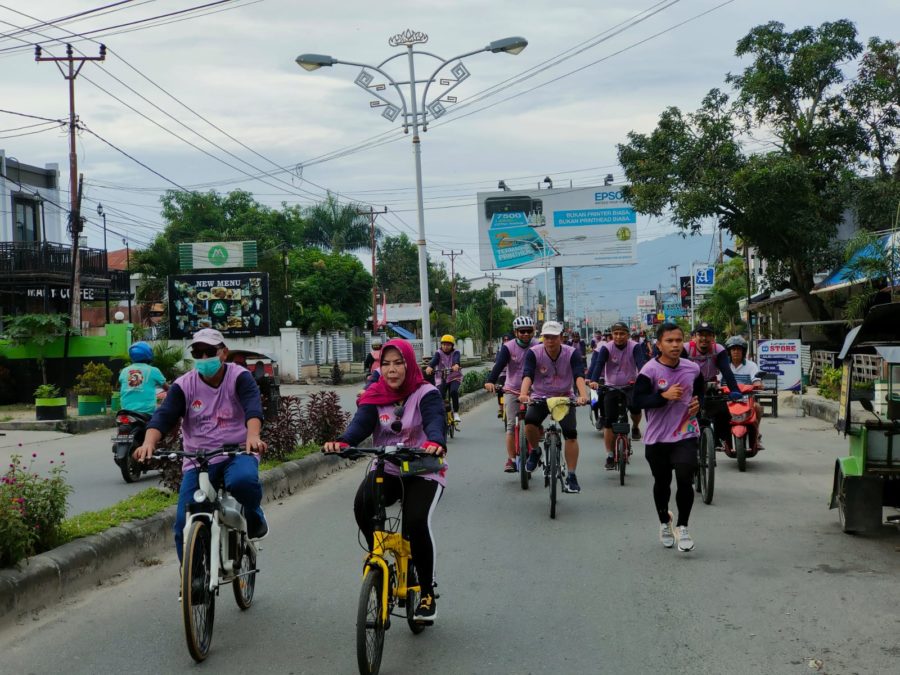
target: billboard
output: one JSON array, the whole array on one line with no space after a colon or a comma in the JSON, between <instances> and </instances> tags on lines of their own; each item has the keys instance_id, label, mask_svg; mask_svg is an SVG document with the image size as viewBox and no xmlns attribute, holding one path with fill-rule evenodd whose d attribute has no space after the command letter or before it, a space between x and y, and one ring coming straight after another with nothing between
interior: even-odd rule
<instances>
[{"instance_id":1,"label":"billboard","mask_svg":"<svg viewBox=\"0 0 900 675\"><path fill-rule=\"evenodd\" d=\"M168 278L169 334L172 339L190 338L198 329L213 328L221 331L225 337L245 337L259 335L269 335L269 300L268 273L254 272L172 276Z\"/></svg>"},{"instance_id":2,"label":"billboard","mask_svg":"<svg viewBox=\"0 0 900 675\"><path fill-rule=\"evenodd\" d=\"M656 311L656 295L645 294L645 295L637 295L637 308L639 313L643 314Z\"/></svg>"},{"instance_id":3,"label":"billboard","mask_svg":"<svg viewBox=\"0 0 900 675\"><path fill-rule=\"evenodd\" d=\"M491 270L524 267L540 268L545 265L556 267L635 264L636 260L637 229L635 210L622 199L621 186L609 186L477 193L480 269Z\"/></svg>"},{"instance_id":4,"label":"billboard","mask_svg":"<svg viewBox=\"0 0 900 675\"><path fill-rule=\"evenodd\" d=\"M183 272L187 272L197 269L216 269L249 267L255 268L258 262L256 241L236 241L234 242L203 242L183 243L178 245L179 253L179 269Z\"/></svg>"}]
</instances>

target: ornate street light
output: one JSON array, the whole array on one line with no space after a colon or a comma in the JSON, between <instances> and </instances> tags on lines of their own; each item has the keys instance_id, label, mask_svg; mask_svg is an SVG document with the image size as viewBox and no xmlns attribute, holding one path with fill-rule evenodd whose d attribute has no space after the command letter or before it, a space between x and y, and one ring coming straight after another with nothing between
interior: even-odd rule
<instances>
[{"instance_id":1,"label":"ornate street light","mask_svg":"<svg viewBox=\"0 0 900 675\"><path fill-rule=\"evenodd\" d=\"M437 119L447 112L446 104L457 103L457 98L448 94L471 75L460 59L483 52L518 54L528 45L527 39L520 37L509 37L494 41L479 49L464 53L449 59L444 59L428 51L418 50L414 46L427 43L429 37L423 32L407 30L390 38L387 43L393 47L405 47L409 70L408 81L397 81L383 69L391 61L404 55L402 51L374 66L362 63L341 60L323 54L302 54L295 59L298 65L308 71L340 64L362 68L354 82L377 99L369 104L373 108L382 108L381 116L392 122L399 118L406 134L412 126L413 134L412 142L415 163L418 224L419 279L423 346L423 354L428 355L432 351L429 303L421 160L421 144L418 127L427 132L428 114ZM424 56L437 60L439 64L427 79L416 79L414 60L416 56ZM445 89L429 100L428 94L430 86L436 82ZM456 62L450 70L451 77L436 79L441 71L452 62ZM426 85L419 100L416 87L419 83ZM387 83L375 82L375 76L370 70L382 76ZM388 98L388 86L392 87L398 98ZM400 86L408 84L408 99Z\"/></svg>"}]
</instances>

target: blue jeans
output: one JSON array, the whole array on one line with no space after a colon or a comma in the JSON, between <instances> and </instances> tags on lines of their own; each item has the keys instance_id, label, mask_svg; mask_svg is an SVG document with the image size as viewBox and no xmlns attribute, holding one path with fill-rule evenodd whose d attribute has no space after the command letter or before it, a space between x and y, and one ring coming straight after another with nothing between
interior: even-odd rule
<instances>
[{"instance_id":1,"label":"blue jeans","mask_svg":"<svg viewBox=\"0 0 900 675\"><path fill-rule=\"evenodd\" d=\"M258 475L258 463L255 457L245 454L240 454L223 462L211 465L209 469L209 477L214 486L224 478L225 487L243 507L248 529L253 530L263 518L263 512L261 508L262 490ZM198 469L191 469L183 474L177 507L176 520L174 526L174 535L177 554L180 562L182 560L183 538L183 530L186 520L187 507L199 485Z\"/></svg>"}]
</instances>

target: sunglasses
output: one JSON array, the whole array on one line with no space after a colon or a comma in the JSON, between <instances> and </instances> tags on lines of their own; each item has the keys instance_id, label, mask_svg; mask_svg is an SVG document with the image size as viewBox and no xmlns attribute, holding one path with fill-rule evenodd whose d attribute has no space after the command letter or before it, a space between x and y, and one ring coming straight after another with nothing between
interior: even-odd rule
<instances>
[{"instance_id":1,"label":"sunglasses","mask_svg":"<svg viewBox=\"0 0 900 675\"><path fill-rule=\"evenodd\" d=\"M516 330L517 333L532 334L534 333L534 329L532 328L520 328Z\"/></svg>"},{"instance_id":2,"label":"sunglasses","mask_svg":"<svg viewBox=\"0 0 900 675\"><path fill-rule=\"evenodd\" d=\"M402 404L395 407L393 413L394 411L395 420L391 423L390 427L391 431L395 433L400 433L403 429L402 418L403 414L404 416L405 408Z\"/></svg>"},{"instance_id":3,"label":"sunglasses","mask_svg":"<svg viewBox=\"0 0 900 675\"><path fill-rule=\"evenodd\" d=\"M193 346L191 349L191 356L196 359L205 358L210 358L216 356L220 348L212 345L206 345L204 346Z\"/></svg>"}]
</instances>

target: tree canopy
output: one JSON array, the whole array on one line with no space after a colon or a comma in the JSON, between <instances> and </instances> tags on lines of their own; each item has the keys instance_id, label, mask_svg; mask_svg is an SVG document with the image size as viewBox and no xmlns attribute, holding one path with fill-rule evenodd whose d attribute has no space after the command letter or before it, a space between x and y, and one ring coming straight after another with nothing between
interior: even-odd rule
<instances>
[{"instance_id":1,"label":"tree canopy","mask_svg":"<svg viewBox=\"0 0 900 675\"><path fill-rule=\"evenodd\" d=\"M873 39L861 60L857 77L847 82L844 71L865 51L851 22L844 20L788 31L778 21L755 27L737 43L736 54L750 61L741 73L726 76L734 95L712 88L693 114L671 107L662 112L656 128L648 134L630 131L627 143L618 145L618 157L630 183L624 194L640 212L668 218L685 233L697 233L709 219L755 247L768 262L767 283L774 290L790 288L797 292L815 318L827 318L827 310L819 297L811 294L815 275L840 259L834 239L846 208L856 205L865 226L884 224L884 204L898 204L898 132L900 128L897 44ZM873 209L866 195L880 195L881 205Z\"/></svg>"},{"instance_id":2,"label":"tree canopy","mask_svg":"<svg viewBox=\"0 0 900 675\"><path fill-rule=\"evenodd\" d=\"M317 249L307 248L290 252L292 280L292 298L294 305L291 310L291 316L299 327L306 329L336 330L329 322L319 320L330 311L339 312L338 323L343 327L349 325L362 326L370 316L372 278L358 258L350 254L327 253ZM320 311L322 307L329 307L324 314Z\"/></svg>"}]
</instances>

